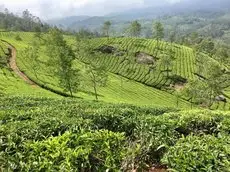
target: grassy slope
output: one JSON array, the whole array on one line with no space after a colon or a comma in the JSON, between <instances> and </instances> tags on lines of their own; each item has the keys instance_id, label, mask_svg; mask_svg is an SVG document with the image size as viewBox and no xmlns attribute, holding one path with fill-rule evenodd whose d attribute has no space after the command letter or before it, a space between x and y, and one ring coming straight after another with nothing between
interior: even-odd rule
<instances>
[{"instance_id":1,"label":"grassy slope","mask_svg":"<svg viewBox=\"0 0 230 172\"><path fill-rule=\"evenodd\" d=\"M47 97L54 97L56 98L60 96L57 96L57 95L45 90L38 87L33 87L30 85L26 83L10 70L9 67L4 67L6 68L0 68L0 92L10 95L14 95L28 96ZM1 49L0 51L0 55L2 58L0 59L5 59L6 57L5 52L6 53L9 51L7 50L8 46L6 44L0 41L0 46L4 49L5 53L4 54Z\"/></svg>"},{"instance_id":2,"label":"grassy slope","mask_svg":"<svg viewBox=\"0 0 230 172\"><path fill-rule=\"evenodd\" d=\"M136 82L128 80L124 78L122 80L122 89L121 86L121 77L110 73L109 77L109 81L107 86L99 89L100 99L106 102L121 103L125 103L138 105L155 106L162 106L175 107L176 101L176 97L170 94L160 90L152 88ZM24 48L28 46L33 38L33 33L3 33L2 38L3 38L11 43L16 47L18 52L17 57L17 62L20 69L32 78L48 86L58 90L62 90L58 86L58 79L49 74L50 72L46 62L47 62L48 56L47 58L41 50L40 54L40 60L38 73L39 75L38 79L36 79L31 66L31 60L23 58L21 53ZM88 92L93 92L93 89L84 85L81 92L76 95L85 99L91 100L95 99L93 95L88 94ZM185 108L189 107L189 103L185 102L186 101L181 100L179 104L181 108ZM23 41L15 41L15 34L19 34ZM84 65L80 61L76 60L76 65L80 66ZM86 74L82 78L87 78ZM71 41L73 39L68 39Z\"/></svg>"},{"instance_id":3,"label":"grassy slope","mask_svg":"<svg viewBox=\"0 0 230 172\"><path fill-rule=\"evenodd\" d=\"M174 89L169 88L170 84L174 84L171 78L167 77L164 66L160 65L161 55L165 53L171 53L170 50L171 49L174 57L173 64L170 68L169 76L173 76L175 75L180 76L189 80L193 79L198 77L194 74L198 72L199 59L196 59L194 53L192 49L187 47L168 43L164 42L160 42L160 45L158 49L156 49L156 41L154 40L143 39L129 38L101 38L97 39L93 39L89 41L85 44L83 42L75 46L76 50L81 50L77 53L79 60L86 62L94 60L101 64L108 66L108 70L114 73L139 82L165 90L168 92L174 93ZM140 64L137 64L136 61L135 53L140 51L158 58L154 67L154 70L150 70L152 66ZM104 54L94 50L104 45L109 45L114 47L121 51L125 51L125 56L117 56L113 54ZM230 104L225 105L222 101L213 105L213 109L230 109ZM210 63L220 63L215 60L204 54L202 54L203 60ZM229 87L226 90L226 94L230 95ZM90 46L90 51L84 51L89 48ZM126 71L132 71L129 73Z\"/></svg>"}]
</instances>

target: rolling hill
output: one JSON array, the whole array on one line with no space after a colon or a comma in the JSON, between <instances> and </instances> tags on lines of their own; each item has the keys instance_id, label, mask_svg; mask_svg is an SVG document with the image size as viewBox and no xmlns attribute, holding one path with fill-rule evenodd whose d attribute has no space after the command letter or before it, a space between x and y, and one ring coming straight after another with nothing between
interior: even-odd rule
<instances>
[{"instance_id":1,"label":"rolling hill","mask_svg":"<svg viewBox=\"0 0 230 172\"><path fill-rule=\"evenodd\" d=\"M200 62L192 49L184 46L149 39L131 38L107 38L85 39L77 42L74 36L63 36L75 53L74 67L80 69L82 85L74 98L68 98L68 94L60 88L57 76L53 75L46 50L44 39L49 35L45 34L39 39L31 32L1 32L0 51L1 62L0 83L1 92L0 103L0 171L46 171L50 170L61 171L81 170L97 171L156 170L165 171L169 169L187 171L201 170L224 171L229 169L229 127L230 116L229 111L220 111L202 110L197 107L193 110L188 111L190 104L185 97L178 97L177 92L184 88L189 80L196 79ZM84 69L92 60L96 64L106 66L109 76L107 85L99 89L99 102L94 101L93 89L88 82L89 76ZM35 61L32 56L27 56L28 47L33 46L35 40L39 42L39 58ZM169 68L163 65L162 59L170 54L174 56ZM208 64L219 62L202 53L203 60ZM229 109L229 104L214 104L213 109ZM226 94L230 93L227 87ZM223 159L219 158L220 152ZM191 162L196 165L191 166Z\"/></svg>"},{"instance_id":2,"label":"rolling hill","mask_svg":"<svg viewBox=\"0 0 230 172\"><path fill-rule=\"evenodd\" d=\"M158 89L146 86L143 84L123 77L112 73L109 76L109 81L106 87L99 88L99 99L103 101L117 103L125 103L138 105L145 106L158 106L175 107L177 98L171 94ZM35 76L31 59L26 58L23 54L24 49L29 46L34 37L33 33L14 33L2 33L2 38L9 42L15 46L17 50L17 63L21 71L26 74L29 78L38 84L42 87L47 87L51 89L60 92L64 91L58 86L58 81L55 76L49 75L50 71L47 63L47 57L41 48L40 52L39 63L35 65L40 66L37 70L38 78ZM78 96L88 100L94 100L93 90L91 86L83 85L80 91L76 96ZM84 73L84 62L77 59L75 62L78 67L82 68L83 80L88 77ZM189 107L189 103L184 100L180 100L180 107ZM16 41L15 36L19 34L23 41ZM67 37L66 39L71 43L75 40L71 37ZM87 80L83 82L87 82Z\"/></svg>"},{"instance_id":3,"label":"rolling hill","mask_svg":"<svg viewBox=\"0 0 230 172\"><path fill-rule=\"evenodd\" d=\"M199 62L193 54L193 50L187 47L160 41L158 46L155 40L128 38L103 38L87 40L79 42L76 42L74 37L66 36L66 40L73 48L76 53L76 58L75 63L76 67L81 69L83 83L79 92L75 96L90 100L94 99L93 89L88 83L87 85L89 79L85 72L84 66L88 64L89 61L93 61L98 64L106 66L109 73L109 81L106 87L99 88L99 99L103 101L117 103L125 103L143 106L155 106L176 107L178 102L177 91L183 89L188 81L197 77L197 67ZM31 59L24 56L23 52L31 43L34 38L34 34L30 33L2 32L2 39L3 39L14 45L17 50L17 63L20 70L28 76L33 82L37 83L40 87L47 88L56 92L66 95L58 85L58 81L56 77L48 74L51 72L49 68L48 59L43 46L40 47L39 53L40 57L38 62L35 62ZM173 61L168 67L163 64L161 59L166 56L170 56L170 53L173 54ZM189 102L186 102L187 98L182 96L179 100L179 107L184 108L189 107ZM214 60L205 55L202 55L206 62ZM227 108L223 102L217 107L222 108ZM18 34L22 40L20 41L14 40ZM226 95L228 95L228 89L226 89ZM33 71L36 66L36 73Z\"/></svg>"}]
</instances>

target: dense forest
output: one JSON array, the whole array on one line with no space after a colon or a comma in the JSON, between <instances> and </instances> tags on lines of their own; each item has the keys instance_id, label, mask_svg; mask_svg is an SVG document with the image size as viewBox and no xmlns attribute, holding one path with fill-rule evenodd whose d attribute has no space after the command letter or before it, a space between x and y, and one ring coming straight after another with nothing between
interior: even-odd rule
<instances>
[{"instance_id":1,"label":"dense forest","mask_svg":"<svg viewBox=\"0 0 230 172\"><path fill-rule=\"evenodd\" d=\"M47 32L50 27L49 25L43 22L42 22L40 18L32 15L28 10L23 11L22 15L20 16L14 14L7 9L5 9L4 12L0 12L0 28L3 30L10 31L14 31L39 32Z\"/></svg>"}]
</instances>

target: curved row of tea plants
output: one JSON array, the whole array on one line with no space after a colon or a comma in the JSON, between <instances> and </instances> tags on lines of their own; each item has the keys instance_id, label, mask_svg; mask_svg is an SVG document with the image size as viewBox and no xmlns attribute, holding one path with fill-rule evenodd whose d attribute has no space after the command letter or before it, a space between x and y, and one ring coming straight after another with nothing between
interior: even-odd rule
<instances>
[{"instance_id":1,"label":"curved row of tea plants","mask_svg":"<svg viewBox=\"0 0 230 172\"><path fill-rule=\"evenodd\" d=\"M169 77L175 75L180 76L186 79L191 79L195 78L196 66L196 60L194 55L193 50L187 47L171 44L162 41L157 49L155 40L142 39L130 38L110 38L109 40L106 38L101 38L99 39L93 39L85 43L81 42L77 45L77 49L80 49L79 59L85 62L92 60L98 61L96 62L105 65L112 72L133 80L143 83L147 85L156 87L161 88L165 86L169 86L172 82ZM154 65L137 64L136 60L135 53L142 52L152 56L156 61ZM170 52L174 57L173 64L170 68L170 76L167 76L166 75L166 68L160 64L161 55ZM101 53L94 50L98 48L105 45L115 47L117 50L125 52L120 56L116 54L111 54ZM88 48L92 50L87 54L84 50Z\"/></svg>"}]
</instances>

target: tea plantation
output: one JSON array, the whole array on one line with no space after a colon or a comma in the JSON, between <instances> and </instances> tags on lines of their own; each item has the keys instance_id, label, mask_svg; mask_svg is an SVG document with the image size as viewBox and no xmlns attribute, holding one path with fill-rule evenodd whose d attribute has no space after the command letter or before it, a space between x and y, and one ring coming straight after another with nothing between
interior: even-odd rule
<instances>
[{"instance_id":1,"label":"tea plantation","mask_svg":"<svg viewBox=\"0 0 230 172\"><path fill-rule=\"evenodd\" d=\"M180 171L230 171L229 161L230 159L229 135L230 113L228 112L201 110L187 111L179 111L174 109L164 108L140 108L133 106L98 103L80 100L64 99L60 100L47 98L19 97L2 97L0 105L0 140L1 144L0 149L0 166L2 171L80 171L84 170L95 171L122 171L136 169L147 169L152 167L156 167L163 164L165 168Z\"/></svg>"},{"instance_id":2,"label":"tea plantation","mask_svg":"<svg viewBox=\"0 0 230 172\"><path fill-rule=\"evenodd\" d=\"M174 171L185 172L189 171L210 172L230 172L230 120L229 103L216 103L210 108L219 110L208 110L197 105L191 105L186 96L177 96L178 91L186 87L187 82L197 77L199 63L192 49L184 46L162 42L158 43L154 40L130 38L102 38L81 40L77 41L73 36L65 36L65 40L74 50L76 57L73 65L80 70L82 83L78 91L73 98L59 86L58 76L53 76L43 40L39 45L39 56L37 61L27 56L26 52L36 39L33 32L0 32L0 109L0 171L80 171ZM85 68L91 61L106 66L108 73L108 81L107 85L98 89L99 101L94 101L93 88L88 82L89 78ZM28 83L14 71L9 64L12 59L12 48L16 49L16 62L19 69L33 84ZM162 65L162 59L172 53L174 58L170 65ZM207 55L203 54L203 58L207 61L218 63ZM224 94L229 97L230 89L226 88Z\"/></svg>"}]
</instances>

